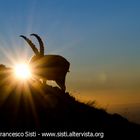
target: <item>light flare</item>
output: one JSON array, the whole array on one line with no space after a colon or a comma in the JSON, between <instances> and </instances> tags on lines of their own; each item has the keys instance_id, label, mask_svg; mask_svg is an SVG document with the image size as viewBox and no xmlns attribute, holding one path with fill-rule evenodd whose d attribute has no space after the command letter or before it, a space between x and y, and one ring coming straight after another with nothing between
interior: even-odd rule
<instances>
[{"instance_id":1,"label":"light flare","mask_svg":"<svg viewBox=\"0 0 140 140\"><path fill-rule=\"evenodd\" d=\"M31 77L31 70L29 66L30 65L24 64L17 64L16 66L15 64L14 71L15 75L17 79L24 80L30 79Z\"/></svg>"}]
</instances>

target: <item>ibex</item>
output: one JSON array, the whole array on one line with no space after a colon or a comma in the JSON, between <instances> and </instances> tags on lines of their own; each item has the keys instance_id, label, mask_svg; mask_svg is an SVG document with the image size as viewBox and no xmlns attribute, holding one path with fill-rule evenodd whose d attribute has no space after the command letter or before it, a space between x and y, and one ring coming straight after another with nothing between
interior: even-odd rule
<instances>
[{"instance_id":1,"label":"ibex","mask_svg":"<svg viewBox=\"0 0 140 140\"><path fill-rule=\"evenodd\" d=\"M68 71L69 71L70 63L63 57L59 55L44 55L44 45L42 39L36 34L31 34L31 36L35 36L37 39L39 43L40 48L40 52L32 42L31 40L26 37L22 35L20 37L24 38L32 49L34 51L35 55L30 59L29 63L33 69L32 73L38 78L41 79L46 82L48 80L52 80L56 82L60 88L64 91L66 90L65 82L65 78Z\"/></svg>"}]
</instances>

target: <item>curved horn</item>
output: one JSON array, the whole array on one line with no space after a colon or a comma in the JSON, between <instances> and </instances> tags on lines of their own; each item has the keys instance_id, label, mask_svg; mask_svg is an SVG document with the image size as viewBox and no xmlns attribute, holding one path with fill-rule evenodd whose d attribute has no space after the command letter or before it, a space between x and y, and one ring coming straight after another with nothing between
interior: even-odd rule
<instances>
[{"instance_id":1,"label":"curved horn","mask_svg":"<svg viewBox=\"0 0 140 140\"><path fill-rule=\"evenodd\" d=\"M35 54L38 54L39 53L38 50L32 42L31 40L26 37L22 35L19 36L26 40L30 47L31 47Z\"/></svg>"},{"instance_id":2,"label":"curved horn","mask_svg":"<svg viewBox=\"0 0 140 140\"><path fill-rule=\"evenodd\" d=\"M36 34L31 34L31 36L35 36L37 39L39 43L40 47L40 54L44 55L44 45L42 39Z\"/></svg>"}]
</instances>

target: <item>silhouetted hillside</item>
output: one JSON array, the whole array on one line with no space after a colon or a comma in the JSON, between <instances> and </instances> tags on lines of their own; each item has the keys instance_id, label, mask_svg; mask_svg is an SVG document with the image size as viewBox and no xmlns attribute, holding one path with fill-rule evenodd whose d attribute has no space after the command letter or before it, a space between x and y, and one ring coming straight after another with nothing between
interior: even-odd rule
<instances>
[{"instance_id":1,"label":"silhouetted hillside","mask_svg":"<svg viewBox=\"0 0 140 140\"><path fill-rule=\"evenodd\" d=\"M138 135L138 131L140 131L140 126L136 124L130 122L126 119L122 117L118 114L108 114L105 110L95 108L85 104L78 101L68 93L62 92L59 88L41 84L36 82L20 83L15 81L10 83L6 82L5 84L1 84L0 89L0 130L34 130L43 131L41 130L50 131L74 131L83 132L87 131L100 132L104 132L105 138L111 137L113 139L117 138L134 136Z\"/></svg>"}]
</instances>

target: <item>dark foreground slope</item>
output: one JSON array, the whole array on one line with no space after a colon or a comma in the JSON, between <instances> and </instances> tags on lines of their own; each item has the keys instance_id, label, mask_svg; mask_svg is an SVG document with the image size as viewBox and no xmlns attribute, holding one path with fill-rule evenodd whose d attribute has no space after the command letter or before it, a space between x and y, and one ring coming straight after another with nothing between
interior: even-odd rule
<instances>
[{"instance_id":1,"label":"dark foreground slope","mask_svg":"<svg viewBox=\"0 0 140 140\"><path fill-rule=\"evenodd\" d=\"M80 102L76 101L74 97L71 96L67 93L62 92L59 88L40 84L35 82L34 83L30 83L25 84L16 82L16 83L11 85L9 84L5 84L1 85L0 90L0 131L11 130L19 131L20 130L50 131L69 131L86 132L90 131L91 132L104 132L105 138L111 137L112 139L124 137L135 137L139 135L140 130L140 126L136 124L130 122L126 119L122 117L118 114L109 114L103 110L92 107Z\"/></svg>"}]
</instances>

